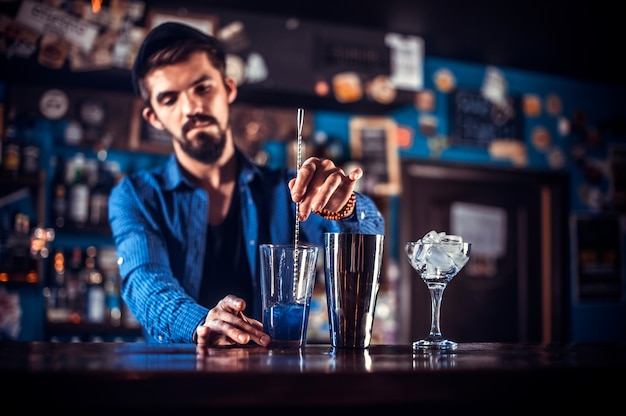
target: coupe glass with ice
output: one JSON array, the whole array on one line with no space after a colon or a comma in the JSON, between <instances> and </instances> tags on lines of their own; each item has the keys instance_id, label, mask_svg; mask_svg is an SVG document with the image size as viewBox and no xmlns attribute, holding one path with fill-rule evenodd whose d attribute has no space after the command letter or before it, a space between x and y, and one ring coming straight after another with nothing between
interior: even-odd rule
<instances>
[{"instance_id":1,"label":"coupe glass with ice","mask_svg":"<svg viewBox=\"0 0 626 416\"><path fill-rule=\"evenodd\" d=\"M443 294L447 285L465 265L469 259L472 243L464 242L461 236L453 235L448 235L444 232L429 231L423 238L416 241L406 242L405 248L410 264L418 273L427 286L431 299L431 322L430 333L426 338L413 342L413 351L436 350L452 350L457 348L457 343L443 337L440 328L440 312Z\"/></svg>"}]
</instances>

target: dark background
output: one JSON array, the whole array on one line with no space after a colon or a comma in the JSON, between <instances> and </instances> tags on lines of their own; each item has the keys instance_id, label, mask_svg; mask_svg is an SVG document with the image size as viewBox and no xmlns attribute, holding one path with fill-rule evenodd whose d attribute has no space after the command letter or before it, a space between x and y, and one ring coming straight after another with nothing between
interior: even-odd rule
<instances>
[{"instance_id":1,"label":"dark background","mask_svg":"<svg viewBox=\"0 0 626 416\"><path fill-rule=\"evenodd\" d=\"M626 25L617 2L611 3L605 0L575 2L560 0L495 1L483 0L380 0L370 1L322 0L311 1L207 0L185 0L178 3L192 8L220 7L325 22L358 26L421 36L425 40L425 55L491 65L509 67L587 80L625 85ZM149 1L148 4L163 4L172 9L172 2Z\"/></svg>"},{"instance_id":2,"label":"dark background","mask_svg":"<svg viewBox=\"0 0 626 416\"><path fill-rule=\"evenodd\" d=\"M626 86L626 46L626 25L618 2L603 0L573 2L562 0L495 1L491 0L375 0L366 1L344 0L317 0L309 1L285 0L144 0L147 9L156 7L172 10L185 9L191 13L208 11L213 7L230 11L299 18L304 20L416 35L424 38L426 56L459 60L474 63L534 71L586 81L591 81ZM0 0L0 10L10 13L17 10L20 0ZM103 0L105 6L111 0Z\"/></svg>"}]
</instances>

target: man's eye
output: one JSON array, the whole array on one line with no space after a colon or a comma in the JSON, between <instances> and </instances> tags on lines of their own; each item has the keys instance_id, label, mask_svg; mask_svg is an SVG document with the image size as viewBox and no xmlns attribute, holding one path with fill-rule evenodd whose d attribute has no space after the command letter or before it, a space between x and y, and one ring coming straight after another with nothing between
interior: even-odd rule
<instances>
[{"instance_id":1,"label":"man's eye","mask_svg":"<svg viewBox=\"0 0 626 416\"><path fill-rule=\"evenodd\" d=\"M197 86L196 87L196 91L199 93L206 93L210 91L211 89L211 85L205 84L201 84Z\"/></svg>"},{"instance_id":2,"label":"man's eye","mask_svg":"<svg viewBox=\"0 0 626 416\"><path fill-rule=\"evenodd\" d=\"M161 104L165 106L170 106L176 103L176 99L172 97L166 97L161 100Z\"/></svg>"}]
</instances>

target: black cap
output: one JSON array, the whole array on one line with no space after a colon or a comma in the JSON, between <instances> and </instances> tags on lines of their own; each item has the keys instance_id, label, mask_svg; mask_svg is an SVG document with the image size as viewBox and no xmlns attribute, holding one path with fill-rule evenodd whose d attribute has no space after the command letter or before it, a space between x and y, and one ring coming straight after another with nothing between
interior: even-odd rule
<instances>
[{"instance_id":1,"label":"black cap","mask_svg":"<svg viewBox=\"0 0 626 416\"><path fill-rule=\"evenodd\" d=\"M187 40L191 40L200 43L205 43L215 48L216 55L224 64L225 60L225 53L223 48L218 39L187 25L175 22L165 22L152 29L145 38L136 56L132 69L132 80L134 92L140 96L139 84L138 86L139 74L143 72L145 63L153 54L162 49L175 43Z\"/></svg>"}]
</instances>

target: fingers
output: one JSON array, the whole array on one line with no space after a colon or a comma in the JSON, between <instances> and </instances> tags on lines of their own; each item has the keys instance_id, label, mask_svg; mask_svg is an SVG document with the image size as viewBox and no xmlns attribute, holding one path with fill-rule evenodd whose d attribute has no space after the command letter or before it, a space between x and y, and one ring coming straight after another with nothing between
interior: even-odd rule
<instances>
[{"instance_id":1,"label":"fingers","mask_svg":"<svg viewBox=\"0 0 626 416\"><path fill-rule=\"evenodd\" d=\"M349 174L348 176L351 181L355 182L361 178L363 176L363 172L362 168L358 167L355 167Z\"/></svg>"},{"instance_id":2,"label":"fingers","mask_svg":"<svg viewBox=\"0 0 626 416\"><path fill-rule=\"evenodd\" d=\"M245 344L253 342L262 346L267 346L270 341L269 336L263 332L263 327L262 323L254 319L247 317L243 314L246 304L244 300L231 295L228 295L220 301L216 307L211 309L207 315L204 323L196 329L197 343L199 346L206 345L222 345Z\"/></svg>"},{"instance_id":3,"label":"fingers","mask_svg":"<svg viewBox=\"0 0 626 416\"><path fill-rule=\"evenodd\" d=\"M222 310L234 314L236 314L244 310L247 306L245 300L244 300L233 295L228 295L221 299L218 303L216 307L218 310Z\"/></svg>"},{"instance_id":4,"label":"fingers","mask_svg":"<svg viewBox=\"0 0 626 416\"><path fill-rule=\"evenodd\" d=\"M348 175L340 168L335 165L331 160L313 157L306 160L302 165L295 178L289 181L288 185L294 202L299 203L299 219L303 221L307 219L312 211L320 211L324 209L332 211L339 211L348 201L355 187L356 183L363 175L363 171L359 166L352 170Z\"/></svg>"}]
</instances>

